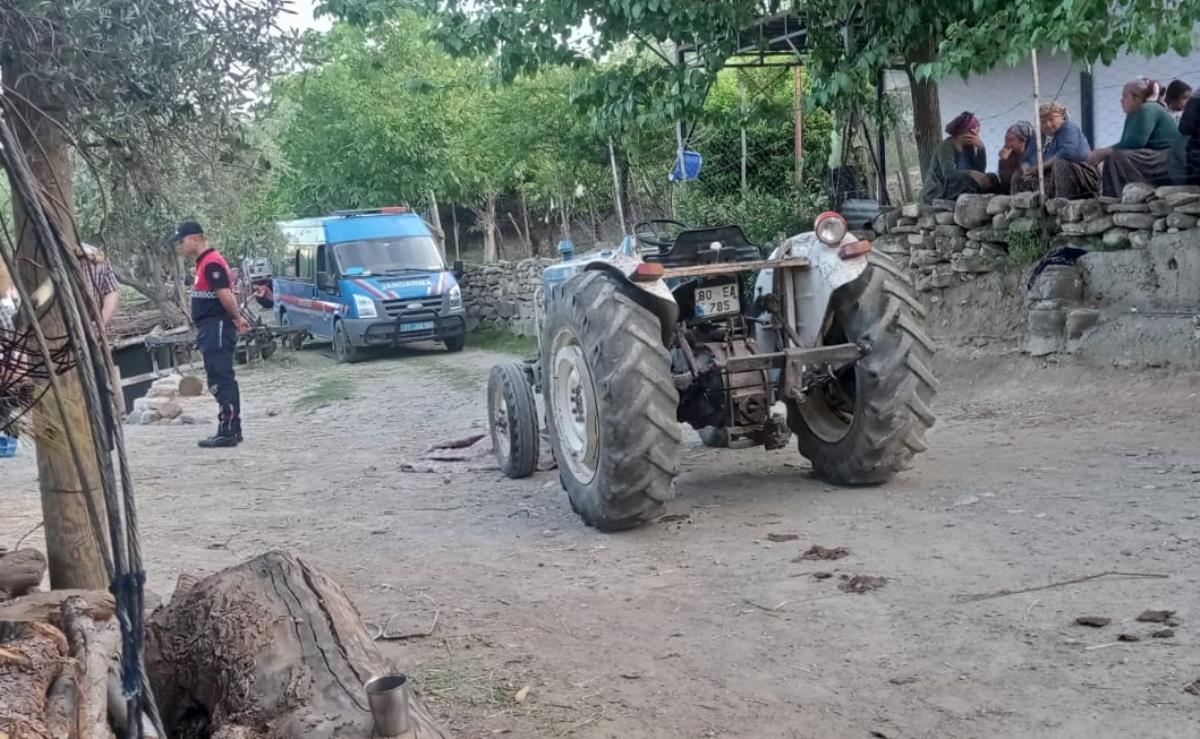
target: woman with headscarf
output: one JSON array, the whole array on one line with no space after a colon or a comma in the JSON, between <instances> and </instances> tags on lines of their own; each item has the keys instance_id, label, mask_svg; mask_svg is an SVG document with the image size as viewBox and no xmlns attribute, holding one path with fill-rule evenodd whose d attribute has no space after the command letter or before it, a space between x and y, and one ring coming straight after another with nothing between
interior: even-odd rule
<instances>
[{"instance_id":1,"label":"woman with headscarf","mask_svg":"<svg viewBox=\"0 0 1200 739\"><path fill-rule=\"evenodd\" d=\"M993 178L986 174L986 150L979 136L980 122L971 112L963 112L946 126L947 137L934 151L924 178L924 182L919 202L929 205L936 199L952 200L963 194L989 192L994 186Z\"/></svg>"},{"instance_id":2,"label":"woman with headscarf","mask_svg":"<svg viewBox=\"0 0 1200 739\"><path fill-rule=\"evenodd\" d=\"M1093 197L1099 192L1100 172L1088 162L1091 152L1091 147L1078 124L1070 120L1067 108L1059 102L1042 105L1039 111L1039 123L1043 137L1043 167L1046 198L1065 198L1069 199ZM1029 163L1023 166L1022 173L1013 179L1012 192L1039 190L1036 155Z\"/></svg>"},{"instance_id":3,"label":"woman with headscarf","mask_svg":"<svg viewBox=\"0 0 1200 739\"><path fill-rule=\"evenodd\" d=\"M998 170L999 185L997 191L1003 193L1009 192L1014 177L1027 165L1031 162L1036 162L1036 145L1034 139L1035 134L1032 124L1026 121L1019 121L1006 129L1004 146L999 153Z\"/></svg>"},{"instance_id":4,"label":"woman with headscarf","mask_svg":"<svg viewBox=\"0 0 1200 739\"><path fill-rule=\"evenodd\" d=\"M1187 102L1183 110L1179 126L1179 132L1184 139L1185 165L1186 170L1184 180L1186 184L1200 184L1200 95L1193 95Z\"/></svg>"},{"instance_id":5,"label":"woman with headscarf","mask_svg":"<svg viewBox=\"0 0 1200 739\"><path fill-rule=\"evenodd\" d=\"M1160 102L1161 86L1155 81L1143 77L1125 84L1120 102L1126 116L1122 137L1115 145L1094 151L1087 162L1097 167L1102 163L1102 194L1109 197L1120 197L1126 184L1142 182L1154 185L1168 184L1172 181L1169 168L1170 152L1179 140L1178 126L1166 107Z\"/></svg>"}]
</instances>

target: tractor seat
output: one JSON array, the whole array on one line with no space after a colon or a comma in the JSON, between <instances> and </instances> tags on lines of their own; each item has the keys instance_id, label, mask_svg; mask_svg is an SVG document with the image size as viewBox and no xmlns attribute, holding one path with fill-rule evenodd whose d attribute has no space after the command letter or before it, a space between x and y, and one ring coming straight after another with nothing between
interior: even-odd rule
<instances>
[{"instance_id":1,"label":"tractor seat","mask_svg":"<svg viewBox=\"0 0 1200 739\"><path fill-rule=\"evenodd\" d=\"M661 263L665 267L680 267L727 262L753 261L761 258L759 247L749 242L742 229L734 225L683 230L678 234L669 248L662 249L656 253L643 253L645 261ZM712 249L713 242L721 244L719 249Z\"/></svg>"}]
</instances>

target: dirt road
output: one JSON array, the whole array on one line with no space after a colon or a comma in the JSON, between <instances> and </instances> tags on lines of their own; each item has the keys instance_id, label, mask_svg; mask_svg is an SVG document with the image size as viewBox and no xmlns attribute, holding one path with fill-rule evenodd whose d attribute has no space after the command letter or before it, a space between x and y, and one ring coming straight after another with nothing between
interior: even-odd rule
<instances>
[{"instance_id":1,"label":"dirt road","mask_svg":"<svg viewBox=\"0 0 1200 739\"><path fill-rule=\"evenodd\" d=\"M179 573L214 570L274 547L297 550L342 580L368 620L430 635L384 646L461 737L579 737L1180 737L1200 735L1200 697L1182 691L1200 672L1200 378L1155 371L1120 373L1041 365L1006 355L941 355L940 423L916 468L883 489L837 490L812 478L795 452L709 452L687 434L677 498L664 522L616 536L585 529L570 511L553 472L517 483L491 473L411 474L399 470L430 443L483 427L486 371L497 355L470 350L454 357L433 351L343 368L313 350L243 374L248 443L233 452L201 452L194 445L202 427L130 427L151 587L165 595ZM33 454L0 462L4 490L0 542L9 546L39 520ZM1160 574L1165 578L1105 577L1075 584L972 601L965 596L1026 589L1108 571ZM1147 608L1179 611L1172 638L1151 638L1163 625L1134 621ZM887 577L883 588L860 594L840 591L843 574ZM834 561L798 560L813 545L848 548L850 556ZM1073 625L1077 616L1109 616L1112 625L1099 629Z\"/></svg>"}]
</instances>

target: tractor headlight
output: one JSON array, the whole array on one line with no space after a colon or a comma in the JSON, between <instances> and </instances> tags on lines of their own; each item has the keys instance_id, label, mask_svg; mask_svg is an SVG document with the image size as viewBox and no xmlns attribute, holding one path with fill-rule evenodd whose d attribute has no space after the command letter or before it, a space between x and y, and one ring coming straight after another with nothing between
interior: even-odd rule
<instances>
[{"instance_id":1,"label":"tractor headlight","mask_svg":"<svg viewBox=\"0 0 1200 739\"><path fill-rule=\"evenodd\" d=\"M450 290L448 294L448 306L450 310L461 310L463 307L463 303L462 292L460 286L456 284Z\"/></svg>"},{"instance_id":2,"label":"tractor headlight","mask_svg":"<svg viewBox=\"0 0 1200 739\"><path fill-rule=\"evenodd\" d=\"M814 230L819 240L828 246L838 246L849 231L846 221L840 214L831 211L820 214L815 221Z\"/></svg>"},{"instance_id":3,"label":"tractor headlight","mask_svg":"<svg viewBox=\"0 0 1200 739\"><path fill-rule=\"evenodd\" d=\"M378 314L375 302L371 297L355 294L354 298L357 318L376 318Z\"/></svg>"}]
</instances>

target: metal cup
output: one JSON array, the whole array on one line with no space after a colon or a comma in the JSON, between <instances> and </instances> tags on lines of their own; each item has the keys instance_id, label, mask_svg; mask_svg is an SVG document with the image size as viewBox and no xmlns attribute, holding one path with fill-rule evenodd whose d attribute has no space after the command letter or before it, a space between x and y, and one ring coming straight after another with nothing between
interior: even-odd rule
<instances>
[{"instance_id":1,"label":"metal cup","mask_svg":"<svg viewBox=\"0 0 1200 739\"><path fill-rule=\"evenodd\" d=\"M368 700L374 723L375 735L382 737L389 737L403 734L411 728L409 709L409 695L406 675L398 673L373 678L365 684Z\"/></svg>"}]
</instances>

